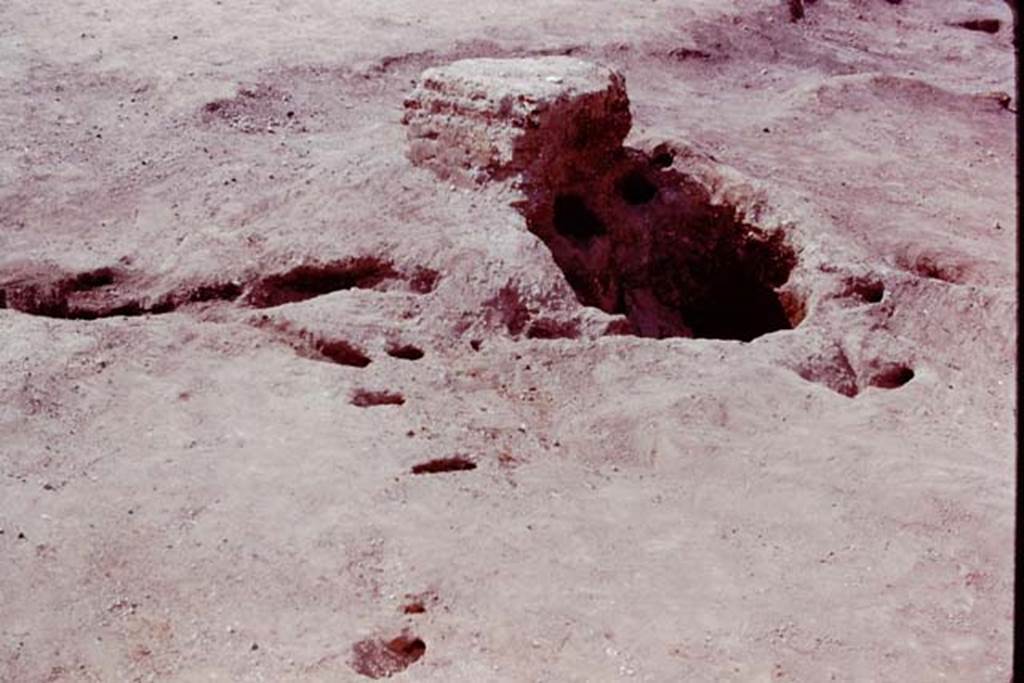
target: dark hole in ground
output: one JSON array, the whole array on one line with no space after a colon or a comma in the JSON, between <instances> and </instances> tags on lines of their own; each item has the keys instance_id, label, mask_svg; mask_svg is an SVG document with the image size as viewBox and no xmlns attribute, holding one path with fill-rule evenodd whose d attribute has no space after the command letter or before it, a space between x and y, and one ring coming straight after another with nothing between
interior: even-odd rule
<instances>
[{"instance_id":1,"label":"dark hole in ground","mask_svg":"<svg viewBox=\"0 0 1024 683\"><path fill-rule=\"evenodd\" d=\"M674 162L674 156L669 152L661 152L661 153L654 155L651 160L652 166L659 168L670 168Z\"/></svg>"},{"instance_id":2,"label":"dark hole in ground","mask_svg":"<svg viewBox=\"0 0 1024 683\"><path fill-rule=\"evenodd\" d=\"M912 380L915 376L913 369L905 365L899 364L889 364L882 367L873 375L869 381L870 385L878 388L887 389L895 389L903 386Z\"/></svg>"},{"instance_id":3,"label":"dark hole in ground","mask_svg":"<svg viewBox=\"0 0 1024 683\"><path fill-rule=\"evenodd\" d=\"M555 230L561 235L582 242L588 241L594 237L604 235L607 231L604 224L587 206L582 198L573 194L557 195L554 200L553 217Z\"/></svg>"},{"instance_id":4,"label":"dark hole in ground","mask_svg":"<svg viewBox=\"0 0 1024 683\"><path fill-rule=\"evenodd\" d=\"M638 171L634 171L626 175L619 181L618 190L621 197L630 205L640 205L645 204L653 200L657 195L658 191L657 187L648 180L645 175Z\"/></svg>"},{"instance_id":5,"label":"dark hole in ground","mask_svg":"<svg viewBox=\"0 0 1024 683\"><path fill-rule=\"evenodd\" d=\"M357 288L371 288L386 280L400 277L391 263L372 257L361 257L331 263L301 265L283 273L267 276L254 283L246 297L249 304L258 308L266 308L305 300L336 291Z\"/></svg>"},{"instance_id":6,"label":"dark hole in ground","mask_svg":"<svg viewBox=\"0 0 1024 683\"><path fill-rule=\"evenodd\" d=\"M116 272L111 268L101 268L95 270L81 273L75 276L69 288L73 291L85 291L113 285L116 280Z\"/></svg>"},{"instance_id":7,"label":"dark hole in ground","mask_svg":"<svg viewBox=\"0 0 1024 683\"><path fill-rule=\"evenodd\" d=\"M474 470L477 466L475 462L463 456L452 456L454 457L439 458L418 464L412 467L411 472L416 475L423 474L430 474Z\"/></svg>"},{"instance_id":8,"label":"dark hole in ground","mask_svg":"<svg viewBox=\"0 0 1024 683\"><path fill-rule=\"evenodd\" d=\"M380 390L380 391L359 389L355 392L351 400L352 405L359 407L368 407L384 405L403 405L405 401L403 395L399 393Z\"/></svg>"},{"instance_id":9,"label":"dark hole in ground","mask_svg":"<svg viewBox=\"0 0 1024 683\"><path fill-rule=\"evenodd\" d=\"M879 280L858 277L847 280L843 294L845 297L867 303L876 303L881 302L884 297L885 291L884 283Z\"/></svg>"},{"instance_id":10,"label":"dark hole in ground","mask_svg":"<svg viewBox=\"0 0 1024 683\"><path fill-rule=\"evenodd\" d=\"M969 30L983 32L990 34L995 34L1001 29L1001 21L998 19L972 19L959 22L955 25Z\"/></svg>"},{"instance_id":11,"label":"dark hole in ground","mask_svg":"<svg viewBox=\"0 0 1024 683\"><path fill-rule=\"evenodd\" d=\"M363 351L344 340L329 341L325 340L318 340L314 345L317 352L334 363L361 368L369 365L372 361Z\"/></svg>"},{"instance_id":12,"label":"dark hole in ground","mask_svg":"<svg viewBox=\"0 0 1024 683\"><path fill-rule=\"evenodd\" d=\"M404 345L399 345L390 347L387 352L390 356L401 359L414 361L423 358L425 354L423 350L416 346L409 344Z\"/></svg>"},{"instance_id":13,"label":"dark hole in ground","mask_svg":"<svg viewBox=\"0 0 1024 683\"><path fill-rule=\"evenodd\" d=\"M525 210L530 229L545 241L581 303L627 317L634 335L658 338L680 336L748 341L773 331L789 329L801 321L804 305L794 292L779 293L797 262L796 252L788 245L781 229L769 233L746 222L732 206L713 205L706 190L684 174L668 169L648 177L639 170L652 166L652 158L630 149L619 158L571 185L534 189ZM621 179L635 176L654 188L623 194ZM632 204L656 193L660 201Z\"/></svg>"},{"instance_id":14,"label":"dark hole in ground","mask_svg":"<svg viewBox=\"0 0 1024 683\"><path fill-rule=\"evenodd\" d=\"M379 638L362 640L353 645L350 666L359 674L374 679L387 678L406 669L425 655L426 646L423 640L408 633L404 633L388 641Z\"/></svg>"},{"instance_id":15,"label":"dark hole in ground","mask_svg":"<svg viewBox=\"0 0 1024 683\"><path fill-rule=\"evenodd\" d=\"M795 22L804 18L805 12L803 0L788 0L787 5L788 3L789 17L791 22Z\"/></svg>"},{"instance_id":16,"label":"dark hole in ground","mask_svg":"<svg viewBox=\"0 0 1024 683\"><path fill-rule=\"evenodd\" d=\"M426 612L426 608L424 604L420 601L416 601L407 604L403 606L402 611L405 614L422 614Z\"/></svg>"}]
</instances>

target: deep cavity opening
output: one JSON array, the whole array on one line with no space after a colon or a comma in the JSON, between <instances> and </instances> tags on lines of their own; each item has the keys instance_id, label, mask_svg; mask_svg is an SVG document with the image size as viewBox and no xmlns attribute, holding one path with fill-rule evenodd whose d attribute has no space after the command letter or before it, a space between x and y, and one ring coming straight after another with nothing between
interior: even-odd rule
<instances>
[{"instance_id":1,"label":"deep cavity opening","mask_svg":"<svg viewBox=\"0 0 1024 683\"><path fill-rule=\"evenodd\" d=\"M593 238L606 234L607 230L603 222L587 206L582 197L572 194L565 194L555 196L553 207L553 219L554 227L558 234L572 239L579 242L587 242Z\"/></svg>"},{"instance_id":2,"label":"deep cavity opening","mask_svg":"<svg viewBox=\"0 0 1024 683\"><path fill-rule=\"evenodd\" d=\"M475 462L463 456L454 456L442 458L434 459L415 465L410 469L413 475L444 473L462 471L474 470L477 466Z\"/></svg>"},{"instance_id":3,"label":"deep cavity opening","mask_svg":"<svg viewBox=\"0 0 1024 683\"><path fill-rule=\"evenodd\" d=\"M627 204L634 205L640 205L645 204L653 200L658 195L658 189L646 176L638 171L634 171L621 178L618 184L618 190L619 194Z\"/></svg>"},{"instance_id":4,"label":"deep cavity opening","mask_svg":"<svg viewBox=\"0 0 1024 683\"><path fill-rule=\"evenodd\" d=\"M669 168L655 173L643 171L668 160L657 160L634 150L630 150L584 179L533 190L524 210L531 230L546 243L582 304L627 317L633 335L656 338L687 337L749 341L774 331L790 329L800 323L805 309L801 296L784 288L798 259L782 228L768 231L748 222L732 205L713 205L705 188L683 174ZM537 337L572 336L560 329L535 329Z\"/></svg>"}]
</instances>

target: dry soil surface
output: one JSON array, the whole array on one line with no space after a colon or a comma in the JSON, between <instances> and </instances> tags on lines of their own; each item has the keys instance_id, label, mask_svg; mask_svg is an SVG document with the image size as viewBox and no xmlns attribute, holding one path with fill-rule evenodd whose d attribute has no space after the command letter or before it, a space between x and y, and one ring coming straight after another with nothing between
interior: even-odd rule
<instances>
[{"instance_id":1,"label":"dry soil surface","mask_svg":"<svg viewBox=\"0 0 1024 683\"><path fill-rule=\"evenodd\" d=\"M1007 681L1011 672L1016 316L1015 92L1011 10L1000 1L809 0L799 21L781 0L540 1L8 0L0 5L0 680L6 681L426 681ZM615 301L583 281L560 243L517 207L507 183L447 183L409 161L402 105L423 69L465 58L566 55L607 66L624 75L633 117L627 152L648 167L623 185L579 190L552 210L602 230L672 219L681 202L706 214L707 235L739 224L767 235L786 272L755 294L778 308L758 330L743 327L750 298L721 276L744 259L702 267L666 237L633 297ZM684 271L705 294L690 318L645 317Z\"/></svg>"}]
</instances>

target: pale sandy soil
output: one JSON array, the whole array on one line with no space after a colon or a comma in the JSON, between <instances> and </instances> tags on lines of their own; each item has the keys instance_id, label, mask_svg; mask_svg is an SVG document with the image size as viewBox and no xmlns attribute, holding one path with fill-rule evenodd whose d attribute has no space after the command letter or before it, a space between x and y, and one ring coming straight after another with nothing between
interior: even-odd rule
<instances>
[{"instance_id":1,"label":"pale sandy soil","mask_svg":"<svg viewBox=\"0 0 1024 683\"><path fill-rule=\"evenodd\" d=\"M412 662L396 681L1008 681L1012 617L1016 310L1015 108L1012 27L1003 1L818 0L793 24L783 3L765 0L456 2L452 1L10 0L0 5L0 484L0 681L359 681L367 640L398 638ZM401 105L423 68L467 57L511 57L562 53L614 67L626 77L634 124L626 144L652 154L663 143L675 150L673 168L765 228L781 231L797 259L785 290L805 313L795 326L750 341L603 335L610 314L581 306L545 243L533 234L502 186L452 187L407 160ZM462 457L476 468L417 476L410 468L433 459ZM305 264L293 286L334 290L299 300L273 277ZM1000 19L995 34L956 26L969 19ZM390 392L391 404L364 406L358 392ZM533 339L540 320L574 333ZM332 284L318 265L333 263L352 281Z\"/></svg>"}]
</instances>

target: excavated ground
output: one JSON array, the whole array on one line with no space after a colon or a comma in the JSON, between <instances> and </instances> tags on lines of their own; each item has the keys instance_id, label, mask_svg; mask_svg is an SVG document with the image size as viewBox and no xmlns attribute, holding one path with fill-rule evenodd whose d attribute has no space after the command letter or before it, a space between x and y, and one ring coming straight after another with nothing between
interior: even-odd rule
<instances>
[{"instance_id":1,"label":"excavated ground","mask_svg":"<svg viewBox=\"0 0 1024 683\"><path fill-rule=\"evenodd\" d=\"M1015 92L1010 9L999 0L933 3L757 1L619 2L336 2L14 0L0 6L0 520L0 681L550 681L1009 680L1012 626L1016 301ZM524 195L504 183L445 182L410 162L402 105L424 69L466 58L567 55L610 66L625 75L634 125L613 163L539 181Z\"/></svg>"}]
</instances>

